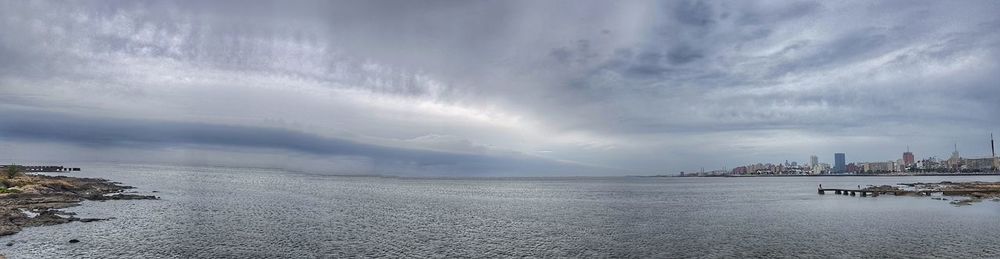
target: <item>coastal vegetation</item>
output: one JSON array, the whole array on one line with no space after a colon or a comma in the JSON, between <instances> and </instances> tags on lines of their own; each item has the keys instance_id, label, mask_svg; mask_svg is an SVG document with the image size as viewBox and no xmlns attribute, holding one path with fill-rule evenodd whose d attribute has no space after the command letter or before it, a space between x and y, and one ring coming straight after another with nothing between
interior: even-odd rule
<instances>
[{"instance_id":1,"label":"coastal vegetation","mask_svg":"<svg viewBox=\"0 0 1000 259\"><path fill-rule=\"evenodd\" d=\"M4 178L0 180L0 194L11 193L16 193L21 192L17 189L13 189L9 187L16 187L16 182L12 181L16 177L20 175L20 172L16 165L12 164L4 168L3 173Z\"/></svg>"},{"instance_id":2,"label":"coastal vegetation","mask_svg":"<svg viewBox=\"0 0 1000 259\"><path fill-rule=\"evenodd\" d=\"M15 165L12 164L4 168L4 175L6 179L11 179L19 175L20 173L19 168Z\"/></svg>"}]
</instances>

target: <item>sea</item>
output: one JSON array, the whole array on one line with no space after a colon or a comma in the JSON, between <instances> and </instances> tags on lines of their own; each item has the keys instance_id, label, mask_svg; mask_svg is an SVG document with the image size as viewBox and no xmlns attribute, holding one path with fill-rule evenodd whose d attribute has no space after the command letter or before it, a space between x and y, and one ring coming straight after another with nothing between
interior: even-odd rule
<instances>
[{"instance_id":1,"label":"sea","mask_svg":"<svg viewBox=\"0 0 1000 259\"><path fill-rule=\"evenodd\" d=\"M736 178L622 177L498 178L430 178L339 176L268 169L101 164L68 175L103 178L136 187L132 192L160 196L161 200L84 201L81 206L66 209L84 218L113 218L105 221L27 228L17 234L0 238L0 253L10 258L343 258L347 257L478 258L534 257L551 258L989 258L1000 258L1000 202L988 201L957 207L948 200L901 196L857 197L817 193L818 184L828 188L919 182L960 181L1000 181L998 176L902 177L770 177Z\"/></svg>"}]
</instances>

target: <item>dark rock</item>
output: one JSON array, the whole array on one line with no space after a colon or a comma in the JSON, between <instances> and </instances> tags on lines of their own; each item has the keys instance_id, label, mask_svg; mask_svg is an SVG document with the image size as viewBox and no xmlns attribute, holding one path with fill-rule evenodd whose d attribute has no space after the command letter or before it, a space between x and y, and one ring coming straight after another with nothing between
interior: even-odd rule
<instances>
[{"instance_id":1,"label":"dark rock","mask_svg":"<svg viewBox=\"0 0 1000 259\"><path fill-rule=\"evenodd\" d=\"M79 243L80 241L76 239L73 239L69 240L69 243Z\"/></svg>"},{"instance_id":2,"label":"dark rock","mask_svg":"<svg viewBox=\"0 0 1000 259\"><path fill-rule=\"evenodd\" d=\"M79 218L81 219L76 219L77 221L86 223L89 222L103 221L113 219L111 218Z\"/></svg>"},{"instance_id":3,"label":"dark rock","mask_svg":"<svg viewBox=\"0 0 1000 259\"><path fill-rule=\"evenodd\" d=\"M74 212L59 211L54 212L59 215L66 216L74 216L78 214Z\"/></svg>"},{"instance_id":4,"label":"dark rock","mask_svg":"<svg viewBox=\"0 0 1000 259\"><path fill-rule=\"evenodd\" d=\"M152 200L159 199L158 197L150 195L125 194L124 194L116 194L112 195L104 195L92 196L87 199L93 200Z\"/></svg>"},{"instance_id":5,"label":"dark rock","mask_svg":"<svg viewBox=\"0 0 1000 259\"><path fill-rule=\"evenodd\" d=\"M44 226L61 224L70 222L74 220L74 218L65 218L58 215L56 210L47 210L39 212L39 214L24 224L26 226Z\"/></svg>"},{"instance_id":6,"label":"dark rock","mask_svg":"<svg viewBox=\"0 0 1000 259\"><path fill-rule=\"evenodd\" d=\"M0 224L0 236L12 235L20 231L22 229L18 226L13 224Z\"/></svg>"},{"instance_id":7,"label":"dark rock","mask_svg":"<svg viewBox=\"0 0 1000 259\"><path fill-rule=\"evenodd\" d=\"M10 242L5 245L7 246L12 246L15 244L12 242Z\"/></svg>"},{"instance_id":8,"label":"dark rock","mask_svg":"<svg viewBox=\"0 0 1000 259\"><path fill-rule=\"evenodd\" d=\"M961 200L956 200L949 202L952 204L957 206L961 206L970 205L973 203L979 201L976 199L965 199Z\"/></svg>"}]
</instances>

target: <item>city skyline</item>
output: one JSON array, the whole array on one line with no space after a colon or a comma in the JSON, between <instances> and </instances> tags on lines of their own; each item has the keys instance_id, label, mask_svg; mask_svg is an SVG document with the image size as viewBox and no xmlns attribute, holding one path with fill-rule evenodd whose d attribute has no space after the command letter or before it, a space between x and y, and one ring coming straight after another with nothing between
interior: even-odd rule
<instances>
[{"instance_id":1,"label":"city skyline","mask_svg":"<svg viewBox=\"0 0 1000 259\"><path fill-rule=\"evenodd\" d=\"M975 156L961 155L956 142L950 156L946 158L938 158L937 156L917 157L907 146L899 159L855 161L847 159L846 153L839 152L833 154L833 163L824 163L815 155L810 155L808 163L799 163L787 160L782 163L758 162L734 167L730 170L710 170L709 175L728 174L833 174L877 172L936 172L965 171L988 172L1000 169L1000 161L995 152L995 142L991 133L988 143L991 154L983 156ZM699 174L705 174L703 168ZM680 175L686 175L682 171Z\"/></svg>"},{"instance_id":2,"label":"city skyline","mask_svg":"<svg viewBox=\"0 0 1000 259\"><path fill-rule=\"evenodd\" d=\"M979 148L971 148L978 151L974 152L962 151L963 146L955 142L950 143L946 152L944 151L933 151L929 153L932 155L923 156L916 152L912 152L911 145L905 144L901 148L899 154L912 153L915 159L928 158L932 157L939 158L946 158L952 155L953 152L957 150L961 153L977 157L990 157L991 155L995 155L995 148L992 133L990 133L988 138L986 138L985 143L980 143ZM828 160L824 160L822 155L814 154L807 155L805 159L799 160L799 158L792 159L784 158L775 158L774 161L785 160L800 162L806 162L806 165L811 160L811 156L816 156L820 163L821 162L833 163L833 154L838 153L848 153L846 152L837 152L835 151L829 154L831 158ZM874 161L885 160L890 158L888 153L883 155L884 159L875 158L874 160L870 159L869 160ZM856 150L865 148L859 146ZM928 149L920 149L924 151Z\"/></svg>"}]
</instances>

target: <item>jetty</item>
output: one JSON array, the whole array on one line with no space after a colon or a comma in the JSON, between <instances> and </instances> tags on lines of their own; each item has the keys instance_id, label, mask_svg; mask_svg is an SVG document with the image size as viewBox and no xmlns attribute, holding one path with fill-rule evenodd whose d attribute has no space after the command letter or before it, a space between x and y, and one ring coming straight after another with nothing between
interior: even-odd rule
<instances>
[{"instance_id":1,"label":"jetty","mask_svg":"<svg viewBox=\"0 0 1000 259\"><path fill-rule=\"evenodd\" d=\"M62 172L81 171L81 168L75 167L69 167L50 165L27 166L23 165L0 165L0 170L3 170L10 166L14 166L18 168L19 171L26 172Z\"/></svg>"},{"instance_id":2,"label":"jetty","mask_svg":"<svg viewBox=\"0 0 1000 259\"><path fill-rule=\"evenodd\" d=\"M818 194L823 195L827 192L831 192L837 195L846 195L853 196L870 197L868 196L875 197L882 195L891 194L896 196L913 195L922 195L929 196L936 191L921 190L917 191L897 190L888 190L866 189L852 189L830 188L818 188ZM941 192L940 190L935 192Z\"/></svg>"}]
</instances>

